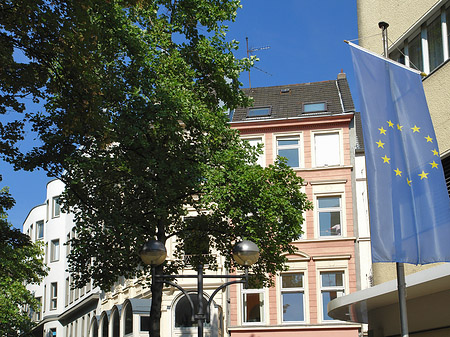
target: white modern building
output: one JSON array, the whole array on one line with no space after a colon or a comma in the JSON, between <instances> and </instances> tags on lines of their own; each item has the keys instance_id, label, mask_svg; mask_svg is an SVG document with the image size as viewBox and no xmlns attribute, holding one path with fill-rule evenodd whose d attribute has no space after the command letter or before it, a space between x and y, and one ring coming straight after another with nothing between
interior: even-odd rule
<instances>
[{"instance_id":1,"label":"white modern building","mask_svg":"<svg viewBox=\"0 0 450 337\"><path fill-rule=\"evenodd\" d=\"M40 309L33 313L33 319L39 323L33 332L37 336L87 336L91 320L95 317L99 299L100 291L96 288L92 288L91 284L86 284L82 289L71 289L71 280L69 274L66 270L68 266L66 257L70 248L66 243L74 234L73 227L73 215L62 212L58 198L64 189L64 184L58 180L52 180L47 185L46 198L44 203L33 208L29 213L23 225L23 232L29 235L33 242L41 240L45 245L45 256L44 261L48 268L48 274L39 285L29 285L28 288L33 292L40 303Z\"/></svg>"}]
</instances>

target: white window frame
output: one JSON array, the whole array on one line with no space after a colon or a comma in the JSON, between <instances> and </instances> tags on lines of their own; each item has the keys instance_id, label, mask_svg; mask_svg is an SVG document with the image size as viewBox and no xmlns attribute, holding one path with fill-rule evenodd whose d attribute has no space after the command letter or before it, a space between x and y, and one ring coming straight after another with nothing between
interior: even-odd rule
<instances>
[{"instance_id":1,"label":"white window frame","mask_svg":"<svg viewBox=\"0 0 450 337\"><path fill-rule=\"evenodd\" d=\"M306 294L305 290L306 286L305 287L306 277L305 272L301 271L289 271L291 272L281 274L279 278L280 308L280 317L282 324L295 324L300 322L305 324L307 315L306 310L307 309L306 302ZM303 300L302 304L303 310L303 320L297 321L284 321L284 314L283 294L288 293L299 293L300 292L304 295L302 296ZM293 275L295 274L302 274L302 287L283 288L283 276Z\"/></svg>"},{"instance_id":2,"label":"white window frame","mask_svg":"<svg viewBox=\"0 0 450 337\"><path fill-rule=\"evenodd\" d=\"M44 224L44 220L38 220L40 221L36 221L36 240L43 240L44 238L44 231L45 229ZM39 228L42 227L42 236L39 236Z\"/></svg>"},{"instance_id":3,"label":"white window frame","mask_svg":"<svg viewBox=\"0 0 450 337\"><path fill-rule=\"evenodd\" d=\"M322 323L336 322L336 319L325 319L324 312L327 308L325 308L323 300L323 292L336 291L340 291L343 293L336 297L344 296L347 292L347 288L346 284L347 280L346 270L342 269L331 269L329 270L319 270L319 289L320 289L319 293L320 301L319 300L320 306L320 318ZM324 273L342 273L342 286L323 286L322 277Z\"/></svg>"},{"instance_id":4,"label":"white window frame","mask_svg":"<svg viewBox=\"0 0 450 337\"><path fill-rule=\"evenodd\" d=\"M59 261L60 257L60 241L59 239L55 239L50 241L50 262L55 262Z\"/></svg>"},{"instance_id":5,"label":"white window frame","mask_svg":"<svg viewBox=\"0 0 450 337\"><path fill-rule=\"evenodd\" d=\"M276 158L279 156L279 150L288 149L298 149L299 166L291 166L292 170L304 168L304 154L303 143L304 141L302 132L297 132L295 133L282 133L274 135L274 147L276 155L274 159L276 162ZM298 144L290 145L284 145L278 146L278 140L283 138L286 140L293 140L294 138L298 138Z\"/></svg>"},{"instance_id":6,"label":"white window frame","mask_svg":"<svg viewBox=\"0 0 450 337\"><path fill-rule=\"evenodd\" d=\"M315 211L317 233L317 237L329 239L334 238L341 238L345 236L346 230L344 223L345 222L344 217L344 194L334 193L332 194L321 194L315 195L315 199L314 201L316 206ZM320 220L320 212L327 212L336 211L339 210L340 214L340 235L321 235ZM340 201L340 206L338 207L323 208L319 208L319 199L326 198L331 198L336 196Z\"/></svg>"},{"instance_id":7,"label":"white window frame","mask_svg":"<svg viewBox=\"0 0 450 337\"><path fill-rule=\"evenodd\" d=\"M240 296L241 304L241 317L242 325L264 325L266 321L265 314L266 314L265 303L266 302L265 295L265 288L252 289L245 289L241 284L241 298ZM260 308L261 321L257 322L246 322L246 301L245 299L247 294L259 294L260 298L260 302L262 302L262 308Z\"/></svg>"},{"instance_id":8,"label":"white window frame","mask_svg":"<svg viewBox=\"0 0 450 337\"><path fill-rule=\"evenodd\" d=\"M332 129L334 130L314 131L312 133L311 150L313 167L323 168L324 167L333 167L342 166L343 164L343 140L342 129ZM317 165L316 144L316 136L325 135L335 135L333 134L337 134L338 139L339 143L338 146L339 156L338 163L334 163L329 165L328 164L322 165Z\"/></svg>"},{"instance_id":9,"label":"white window frame","mask_svg":"<svg viewBox=\"0 0 450 337\"><path fill-rule=\"evenodd\" d=\"M258 144L260 144L260 142L263 146L262 150L262 154L259 157L256 163L263 167L267 166L266 165L266 149L265 138L263 134L259 134L255 135L246 135L242 137L241 136L241 140L245 140L250 142L250 141L255 140L259 140ZM249 144L252 145L251 143Z\"/></svg>"},{"instance_id":10,"label":"white window frame","mask_svg":"<svg viewBox=\"0 0 450 337\"><path fill-rule=\"evenodd\" d=\"M56 310L57 308L58 289L58 285L57 282L53 282L50 286L50 310Z\"/></svg>"},{"instance_id":11,"label":"white window frame","mask_svg":"<svg viewBox=\"0 0 450 337\"><path fill-rule=\"evenodd\" d=\"M52 198L52 218L56 218L60 217L61 211L61 207L59 202L60 200L60 196L57 196Z\"/></svg>"}]
</instances>

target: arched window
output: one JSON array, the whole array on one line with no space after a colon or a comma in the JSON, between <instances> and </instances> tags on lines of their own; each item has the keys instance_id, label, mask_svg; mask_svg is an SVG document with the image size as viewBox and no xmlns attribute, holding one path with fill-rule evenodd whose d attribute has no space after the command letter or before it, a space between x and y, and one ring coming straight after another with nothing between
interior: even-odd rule
<instances>
[{"instance_id":1,"label":"arched window","mask_svg":"<svg viewBox=\"0 0 450 337\"><path fill-rule=\"evenodd\" d=\"M124 315L124 335L129 334L133 332L133 316L131 303L128 303L125 308Z\"/></svg>"},{"instance_id":2,"label":"arched window","mask_svg":"<svg viewBox=\"0 0 450 337\"><path fill-rule=\"evenodd\" d=\"M107 315L105 315L102 320L102 337L108 337L108 325L109 327Z\"/></svg>"},{"instance_id":3,"label":"arched window","mask_svg":"<svg viewBox=\"0 0 450 337\"><path fill-rule=\"evenodd\" d=\"M181 328L184 327L197 327L197 321L192 322L192 309L188 299L187 299L185 294L177 303L175 309L175 327ZM198 299L197 294L193 293L195 294L190 294L190 297L194 305L195 314L198 309ZM207 300L203 297L203 308L206 313Z\"/></svg>"},{"instance_id":4,"label":"arched window","mask_svg":"<svg viewBox=\"0 0 450 337\"><path fill-rule=\"evenodd\" d=\"M98 324L96 319L94 317L93 323L91 325L91 329L89 335L91 337L98 337Z\"/></svg>"},{"instance_id":5,"label":"arched window","mask_svg":"<svg viewBox=\"0 0 450 337\"><path fill-rule=\"evenodd\" d=\"M119 325L120 327L119 315L118 310L114 310L112 317L112 337L119 337Z\"/></svg>"}]
</instances>

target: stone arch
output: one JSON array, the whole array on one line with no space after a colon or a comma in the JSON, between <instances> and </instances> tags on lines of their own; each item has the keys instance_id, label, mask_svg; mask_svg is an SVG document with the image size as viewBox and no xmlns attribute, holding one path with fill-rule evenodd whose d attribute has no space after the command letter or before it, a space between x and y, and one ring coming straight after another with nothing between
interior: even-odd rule
<instances>
[{"instance_id":1,"label":"stone arch","mask_svg":"<svg viewBox=\"0 0 450 337\"><path fill-rule=\"evenodd\" d=\"M291 254L285 253L281 255L285 256L288 260L288 262L305 261L309 261L311 260L311 256L303 252L299 251L295 252L297 253Z\"/></svg>"}]
</instances>

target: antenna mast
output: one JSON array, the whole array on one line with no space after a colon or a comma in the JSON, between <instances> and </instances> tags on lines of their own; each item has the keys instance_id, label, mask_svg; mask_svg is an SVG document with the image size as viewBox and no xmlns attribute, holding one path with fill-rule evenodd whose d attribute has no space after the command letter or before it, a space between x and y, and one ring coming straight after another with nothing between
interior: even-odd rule
<instances>
[{"instance_id":1,"label":"antenna mast","mask_svg":"<svg viewBox=\"0 0 450 337\"><path fill-rule=\"evenodd\" d=\"M251 48L249 49L248 41L248 37L246 37L246 42L247 58L250 59L250 54L256 51L262 50L266 50L272 48L269 46L265 46L261 47ZM251 83L250 68L248 72L249 78L249 88L251 88ZM256 67L255 68L257 69L271 76L272 76L270 73L266 72L263 70Z\"/></svg>"}]
</instances>

